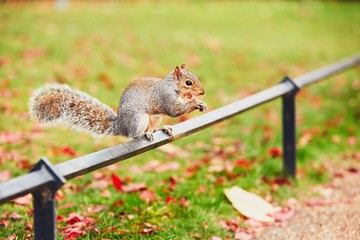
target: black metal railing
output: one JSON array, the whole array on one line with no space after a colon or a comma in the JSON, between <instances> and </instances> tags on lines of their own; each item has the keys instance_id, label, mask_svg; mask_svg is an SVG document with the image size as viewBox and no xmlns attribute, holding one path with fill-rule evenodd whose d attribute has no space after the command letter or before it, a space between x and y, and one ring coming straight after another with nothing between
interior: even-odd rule
<instances>
[{"instance_id":1,"label":"black metal railing","mask_svg":"<svg viewBox=\"0 0 360 240\"><path fill-rule=\"evenodd\" d=\"M284 174L287 176L295 177L296 173L296 142L295 103L296 93L303 87L307 85L336 74L350 68L360 65L360 54L358 54L335 63L304 74L293 79L286 77L278 84L248 97L173 126L173 131L174 137L171 138L162 131L154 133L154 141L150 142L145 139L138 139L64 162L53 166L44 156L29 173L12 179L6 182L0 184L0 204L29 193L33 194L34 218L34 225L35 239L42 239L47 240L56 239L56 226L55 195L56 191L68 180L118 162L125 160L196 132L262 104L282 96L283 149L283 156Z\"/></svg>"}]
</instances>

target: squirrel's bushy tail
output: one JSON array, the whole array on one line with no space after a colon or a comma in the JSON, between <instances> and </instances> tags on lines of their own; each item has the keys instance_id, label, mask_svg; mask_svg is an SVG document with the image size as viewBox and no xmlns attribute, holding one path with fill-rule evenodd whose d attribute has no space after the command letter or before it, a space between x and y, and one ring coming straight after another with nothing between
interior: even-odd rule
<instances>
[{"instance_id":1,"label":"squirrel's bushy tail","mask_svg":"<svg viewBox=\"0 0 360 240\"><path fill-rule=\"evenodd\" d=\"M87 132L96 135L114 135L116 127L115 128L116 114L109 106L102 103L96 99L83 92L75 90L66 85L58 84L50 84L38 89L30 99L29 111L31 118L38 119L41 123L50 124L63 124L83 132Z\"/></svg>"}]
</instances>

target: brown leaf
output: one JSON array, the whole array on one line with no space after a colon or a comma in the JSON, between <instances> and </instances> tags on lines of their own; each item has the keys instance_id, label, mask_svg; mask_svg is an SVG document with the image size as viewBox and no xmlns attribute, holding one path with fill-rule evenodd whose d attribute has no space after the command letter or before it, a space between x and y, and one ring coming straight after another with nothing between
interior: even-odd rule
<instances>
[{"instance_id":1,"label":"brown leaf","mask_svg":"<svg viewBox=\"0 0 360 240\"><path fill-rule=\"evenodd\" d=\"M112 89L114 86L113 82L112 82L110 77L109 74L105 73L101 73L100 75L99 73L99 78L100 80L104 85L107 89Z\"/></svg>"}]
</instances>

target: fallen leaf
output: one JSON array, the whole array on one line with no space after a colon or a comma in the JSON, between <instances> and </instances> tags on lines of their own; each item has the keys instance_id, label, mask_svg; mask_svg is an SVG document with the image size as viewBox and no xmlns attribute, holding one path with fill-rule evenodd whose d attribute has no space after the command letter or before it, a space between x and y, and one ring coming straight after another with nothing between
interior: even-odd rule
<instances>
[{"instance_id":1,"label":"fallen leaf","mask_svg":"<svg viewBox=\"0 0 360 240\"><path fill-rule=\"evenodd\" d=\"M161 151L169 155L167 156L170 157L170 158L175 156L178 157L185 158L189 156L189 152L175 145L171 144L167 144L157 148Z\"/></svg>"},{"instance_id":2,"label":"fallen leaf","mask_svg":"<svg viewBox=\"0 0 360 240\"><path fill-rule=\"evenodd\" d=\"M117 175L113 173L111 176L112 180L114 186L118 191L123 192L123 188L122 181Z\"/></svg>"},{"instance_id":3,"label":"fallen leaf","mask_svg":"<svg viewBox=\"0 0 360 240\"><path fill-rule=\"evenodd\" d=\"M245 224L250 227L255 228L263 227L268 226L269 226L269 224L273 223L271 222L264 222L253 219L247 219L246 221L245 219Z\"/></svg>"},{"instance_id":4,"label":"fallen leaf","mask_svg":"<svg viewBox=\"0 0 360 240\"><path fill-rule=\"evenodd\" d=\"M284 221L288 220L294 216L295 214L295 207L289 206L290 207L285 207L279 208L279 210L272 214L270 215L277 221Z\"/></svg>"},{"instance_id":5,"label":"fallen leaf","mask_svg":"<svg viewBox=\"0 0 360 240\"><path fill-rule=\"evenodd\" d=\"M359 172L360 171L356 168L354 167L350 167L346 169L348 170L347 171L350 173L355 174Z\"/></svg>"},{"instance_id":6,"label":"fallen leaf","mask_svg":"<svg viewBox=\"0 0 360 240\"><path fill-rule=\"evenodd\" d=\"M16 164L16 165L18 168L26 170L29 169L33 168L34 164L30 162L28 162L30 161L26 159L23 159L19 160Z\"/></svg>"},{"instance_id":7,"label":"fallen leaf","mask_svg":"<svg viewBox=\"0 0 360 240\"><path fill-rule=\"evenodd\" d=\"M97 189L105 189L109 186L109 182L107 180L101 179L99 180L94 180L90 185L90 187Z\"/></svg>"},{"instance_id":8,"label":"fallen leaf","mask_svg":"<svg viewBox=\"0 0 360 240\"><path fill-rule=\"evenodd\" d=\"M72 147L68 146L63 146L65 147L53 147L51 150L52 155L56 156L67 155L65 156L75 157L77 155L75 151Z\"/></svg>"},{"instance_id":9,"label":"fallen leaf","mask_svg":"<svg viewBox=\"0 0 360 240\"><path fill-rule=\"evenodd\" d=\"M17 239L17 235L16 234L12 234L5 240L13 240Z\"/></svg>"},{"instance_id":10,"label":"fallen leaf","mask_svg":"<svg viewBox=\"0 0 360 240\"><path fill-rule=\"evenodd\" d=\"M275 158L276 157L281 157L282 155L283 154L281 149L279 148L274 148L276 147L272 148L269 150L269 154L273 157Z\"/></svg>"},{"instance_id":11,"label":"fallen leaf","mask_svg":"<svg viewBox=\"0 0 360 240\"><path fill-rule=\"evenodd\" d=\"M111 89L115 86L114 85L109 75L110 74L108 74L104 72L102 73L100 73L98 79L99 77L99 79L104 85L107 89Z\"/></svg>"},{"instance_id":12,"label":"fallen leaf","mask_svg":"<svg viewBox=\"0 0 360 240\"><path fill-rule=\"evenodd\" d=\"M239 240L249 240L254 239L254 235L245 231L237 231L235 234L234 239Z\"/></svg>"},{"instance_id":13,"label":"fallen leaf","mask_svg":"<svg viewBox=\"0 0 360 240\"><path fill-rule=\"evenodd\" d=\"M9 223L9 221L4 219L5 220L0 220L0 226L6 228L8 227Z\"/></svg>"},{"instance_id":14,"label":"fallen leaf","mask_svg":"<svg viewBox=\"0 0 360 240\"><path fill-rule=\"evenodd\" d=\"M20 197L17 198L12 200L12 202L13 202L18 205L27 206L28 206L32 204L32 196L31 194L27 194L27 195Z\"/></svg>"},{"instance_id":15,"label":"fallen leaf","mask_svg":"<svg viewBox=\"0 0 360 240\"><path fill-rule=\"evenodd\" d=\"M151 190L145 190L140 193L140 199L144 201L149 204L155 201L156 197L155 192Z\"/></svg>"},{"instance_id":16,"label":"fallen leaf","mask_svg":"<svg viewBox=\"0 0 360 240\"><path fill-rule=\"evenodd\" d=\"M213 236L209 239L212 240L222 240L222 238L215 236Z\"/></svg>"},{"instance_id":17,"label":"fallen leaf","mask_svg":"<svg viewBox=\"0 0 360 240\"><path fill-rule=\"evenodd\" d=\"M246 168L246 169L250 167L251 164L249 160L247 159L239 159L235 161L235 166L238 167Z\"/></svg>"},{"instance_id":18,"label":"fallen leaf","mask_svg":"<svg viewBox=\"0 0 360 240\"><path fill-rule=\"evenodd\" d=\"M107 206L105 205L97 205L93 206L90 206L86 207L86 213L97 213L105 210L106 208L107 210Z\"/></svg>"},{"instance_id":19,"label":"fallen leaf","mask_svg":"<svg viewBox=\"0 0 360 240\"><path fill-rule=\"evenodd\" d=\"M72 224L83 220L85 218L79 214L75 212L71 212L70 214L69 212L69 215L67 219L67 223L70 224Z\"/></svg>"},{"instance_id":20,"label":"fallen leaf","mask_svg":"<svg viewBox=\"0 0 360 240\"><path fill-rule=\"evenodd\" d=\"M125 192L135 192L141 190L146 189L146 183L129 183L128 185L124 185L122 186L122 190Z\"/></svg>"},{"instance_id":21,"label":"fallen leaf","mask_svg":"<svg viewBox=\"0 0 360 240\"><path fill-rule=\"evenodd\" d=\"M9 217L9 218L14 219L22 219L23 217L23 216L15 212L13 212Z\"/></svg>"},{"instance_id":22,"label":"fallen leaf","mask_svg":"<svg viewBox=\"0 0 360 240\"><path fill-rule=\"evenodd\" d=\"M11 178L11 172L8 170L3 170L5 171L1 171L0 174L0 182L3 182Z\"/></svg>"},{"instance_id":23,"label":"fallen leaf","mask_svg":"<svg viewBox=\"0 0 360 240\"><path fill-rule=\"evenodd\" d=\"M272 214L275 212L275 208L269 203L257 195L253 193L246 191L239 187L235 186L224 190L225 194L236 210L237 210L242 214L247 217L261 222L273 222L276 220L273 218L268 216L268 214Z\"/></svg>"},{"instance_id":24,"label":"fallen leaf","mask_svg":"<svg viewBox=\"0 0 360 240\"><path fill-rule=\"evenodd\" d=\"M188 197L183 196L179 201L179 205L183 207L188 207L190 203L189 202L187 198Z\"/></svg>"},{"instance_id":25,"label":"fallen leaf","mask_svg":"<svg viewBox=\"0 0 360 240\"><path fill-rule=\"evenodd\" d=\"M147 163L147 164L140 168L139 168L135 166L131 168L132 171L137 173L150 172L156 172L160 173L161 172L165 172L179 169L180 168L180 164L179 163L174 161L172 162L161 163L160 161L154 160Z\"/></svg>"},{"instance_id":26,"label":"fallen leaf","mask_svg":"<svg viewBox=\"0 0 360 240\"><path fill-rule=\"evenodd\" d=\"M176 198L175 198L172 196L167 196L165 202L167 205L171 203L176 203Z\"/></svg>"},{"instance_id":27,"label":"fallen leaf","mask_svg":"<svg viewBox=\"0 0 360 240\"><path fill-rule=\"evenodd\" d=\"M354 145L356 144L357 140L358 139L354 136L351 136L347 138L347 142L348 144L353 146Z\"/></svg>"},{"instance_id":28,"label":"fallen leaf","mask_svg":"<svg viewBox=\"0 0 360 240\"><path fill-rule=\"evenodd\" d=\"M19 143L25 139L24 134L19 132L12 132L2 131L4 132L0 132L0 143Z\"/></svg>"},{"instance_id":29,"label":"fallen leaf","mask_svg":"<svg viewBox=\"0 0 360 240\"><path fill-rule=\"evenodd\" d=\"M87 233L92 232L98 233L99 232L96 228L95 224L96 220L93 218L83 216L75 212L71 212L68 217L66 221L67 225L61 229L61 232L66 240L72 240L77 238L85 234L89 234Z\"/></svg>"}]
</instances>

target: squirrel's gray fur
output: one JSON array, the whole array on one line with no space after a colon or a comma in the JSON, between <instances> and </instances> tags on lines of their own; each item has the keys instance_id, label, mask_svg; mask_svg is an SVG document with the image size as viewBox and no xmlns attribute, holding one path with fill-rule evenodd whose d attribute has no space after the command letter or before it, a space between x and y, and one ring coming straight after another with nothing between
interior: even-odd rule
<instances>
[{"instance_id":1,"label":"squirrel's gray fur","mask_svg":"<svg viewBox=\"0 0 360 240\"><path fill-rule=\"evenodd\" d=\"M126 88L121 97L117 115L112 109L95 98L83 92L71 88L67 85L61 84L50 84L38 89L30 99L30 104L29 111L31 118L38 119L41 123L50 124L63 124L71 127L77 130L90 133L94 135L121 135L136 138L144 135L150 140L152 140L152 132L156 131L163 115L174 117L190 112L196 109L203 111L207 110L206 104L194 97L205 94L199 79L182 64L181 69L177 67L164 78L143 77L134 81ZM160 129L172 136L171 128L165 126Z\"/></svg>"}]
</instances>

